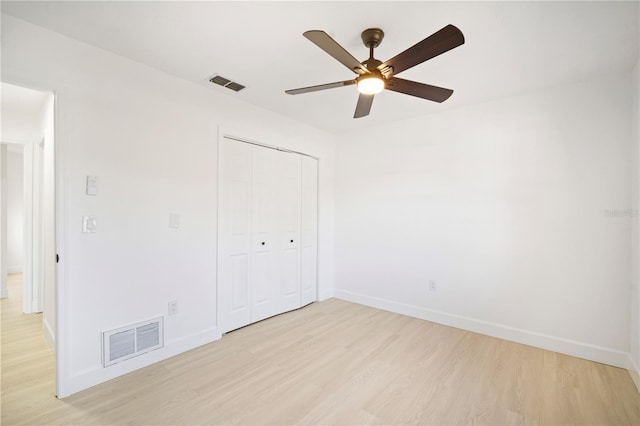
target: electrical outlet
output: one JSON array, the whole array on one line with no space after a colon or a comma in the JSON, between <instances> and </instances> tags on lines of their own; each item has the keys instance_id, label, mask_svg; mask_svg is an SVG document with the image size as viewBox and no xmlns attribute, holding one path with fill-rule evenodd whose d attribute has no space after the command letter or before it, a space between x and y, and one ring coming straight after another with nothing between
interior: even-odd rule
<instances>
[{"instance_id":1,"label":"electrical outlet","mask_svg":"<svg viewBox=\"0 0 640 426\"><path fill-rule=\"evenodd\" d=\"M175 300L168 302L168 315L175 315L177 312L177 301Z\"/></svg>"},{"instance_id":2,"label":"electrical outlet","mask_svg":"<svg viewBox=\"0 0 640 426\"><path fill-rule=\"evenodd\" d=\"M430 292L436 292L437 288L437 284L436 281L432 280L429 280L428 287Z\"/></svg>"}]
</instances>

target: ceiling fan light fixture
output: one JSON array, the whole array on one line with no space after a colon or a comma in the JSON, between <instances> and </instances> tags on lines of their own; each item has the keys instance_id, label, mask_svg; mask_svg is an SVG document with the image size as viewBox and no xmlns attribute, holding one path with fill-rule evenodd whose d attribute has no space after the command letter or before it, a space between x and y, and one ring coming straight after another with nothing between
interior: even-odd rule
<instances>
[{"instance_id":1,"label":"ceiling fan light fixture","mask_svg":"<svg viewBox=\"0 0 640 426\"><path fill-rule=\"evenodd\" d=\"M383 90L385 86L384 81L381 77L373 75L364 75L359 78L357 83L358 87L358 91L363 94L370 95L374 95L379 93Z\"/></svg>"},{"instance_id":2,"label":"ceiling fan light fixture","mask_svg":"<svg viewBox=\"0 0 640 426\"><path fill-rule=\"evenodd\" d=\"M290 95L294 95L353 85L357 84L359 93L358 100L353 118L356 119L369 115L375 95L386 89L392 91L439 103L445 101L453 94L453 90L395 77L400 73L461 45L465 42L464 36L460 30L453 25L449 24L433 34L388 60L384 63L374 57L374 49L380 45L385 33L379 28L370 28L363 31L361 35L363 43L369 50L369 58L364 61L360 62L325 32L320 30L312 30L302 33L306 38L358 76L354 79L284 91Z\"/></svg>"}]
</instances>

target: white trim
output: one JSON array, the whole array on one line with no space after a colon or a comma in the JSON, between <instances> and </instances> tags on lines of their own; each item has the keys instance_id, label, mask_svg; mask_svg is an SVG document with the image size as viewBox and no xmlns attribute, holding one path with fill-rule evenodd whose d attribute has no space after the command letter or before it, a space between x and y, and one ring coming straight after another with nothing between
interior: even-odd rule
<instances>
[{"instance_id":1,"label":"white trim","mask_svg":"<svg viewBox=\"0 0 640 426\"><path fill-rule=\"evenodd\" d=\"M217 328L211 328L204 331L200 332L168 342L165 342L165 346L154 351L117 363L107 368L101 367L86 370L72 376L65 385L66 394L57 397L65 397L104 382L175 356L196 348L214 342L222 337Z\"/></svg>"},{"instance_id":2,"label":"white trim","mask_svg":"<svg viewBox=\"0 0 640 426\"><path fill-rule=\"evenodd\" d=\"M628 356L628 364L627 369L635 385L639 392L640 392L640 368L634 361L630 353Z\"/></svg>"},{"instance_id":3,"label":"white trim","mask_svg":"<svg viewBox=\"0 0 640 426\"><path fill-rule=\"evenodd\" d=\"M2 138L0 141L0 143L4 144L23 145L27 145L33 143L33 141L21 140L14 139L10 139Z\"/></svg>"},{"instance_id":4,"label":"white trim","mask_svg":"<svg viewBox=\"0 0 640 426\"><path fill-rule=\"evenodd\" d=\"M33 143L25 145L23 151L23 250L23 263L24 267L22 280L23 294L23 312L26 314L34 312L34 302L33 273L34 269L33 258L34 241L33 226L34 220L33 199L34 195L33 190L34 171L33 154Z\"/></svg>"},{"instance_id":5,"label":"white trim","mask_svg":"<svg viewBox=\"0 0 640 426\"><path fill-rule=\"evenodd\" d=\"M8 283L7 270L7 233L8 229L7 220L7 167L7 145L3 144L0 144L0 292L0 296L4 298L8 297L8 292L7 287Z\"/></svg>"},{"instance_id":6,"label":"white trim","mask_svg":"<svg viewBox=\"0 0 640 426\"><path fill-rule=\"evenodd\" d=\"M627 352L617 350L527 330L516 328L501 324L485 321L394 301L387 300L335 288L334 293L336 298L380 309L421 319L461 329L552 351L627 369L629 356Z\"/></svg>"},{"instance_id":7,"label":"white trim","mask_svg":"<svg viewBox=\"0 0 640 426\"><path fill-rule=\"evenodd\" d=\"M32 297L33 301L32 310L35 312L44 312L44 285L45 259L43 258L44 250L44 242L45 234L43 205L44 207L43 176L44 167L43 156L44 135L41 142L32 144L32 161L33 165L32 194L31 207L33 215L32 241L30 241L31 249L32 275L31 279L32 283ZM46 130L43 122L42 123L44 132Z\"/></svg>"},{"instance_id":8,"label":"white trim","mask_svg":"<svg viewBox=\"0 0 640 426\"><path fill-rule=\"evenodd\" d=\"M51 349L55 351L55 336L52 328L48 321L43 318L42 324L43 332L48 343Z\"/></svg>"},{"instance_id":9,"label":"white trim","mask_svg":"<svg viewBox=\"0 0 640 426\"><path fill-rule=\"evenodd\" d=\"M318 301L324 301L334 297L334 289L329 289L318 293Z\"/></svg>"},{"instance_id":10,"label":"white trim","mask_svg":"<svg viewBox=\"0 0 640 426\"><path fill-rule=\"evenodd\" d=\"M216 240L216 267L216 281L215 285L216 295L216 321L215 326L219 329L221 329L221 314L220 289L221 273L219 265L221 256L220 251L221 243L220 238L220 229L219 229L221 210L220 204L221 196L222 181L221 177L223 172L221 168L222 164L221 158L222 154L222 141L224 137L224 133L220 125L218 126L216 143L217 145L217 150L216 167L217 171L216 178L217 182L216 189Z\"/></svg>"},{"instance_id":11,"label":"white trim","mask_svg":"<svg viewBox=\"0 0 640 426\"><path fill-rule=\"evenodd\" d=\"M69 359L67 353L71 322L69 316L67 289L68 263L64 257L70 255L66 252L67 240L68 218L66 214L67 175L68 171L64 166L65 152L64 136L60 125L63 121L64 110L59 106L60 98L64 92L64 88L58 91L54 91L54 144L55 204L55 239L56 253L60 255L62 262L56 266L55 300L56 312L55 328L54 332L55 340L55 374L56 396L60 398L70 395Z\"/></svg>"},{"instance_id":12,"label":"white trim","mask_svg":"<svg viewBox=\"0 0 640 426\"><path fill-rule=\"evenodd\" d=\"M7 272L8 274L21 273L23 272L23 269L22 265L17 265L19 266L8 266L7 268Z\"/></svg>"},{"instance_id":13,"label":"white trim","mask_svg":"<svg viewBox=\"0 0 640 426\"><path fill-rule=\"evenodd\" d=\"M313 158L314 159L319 160L319 158L299 151L292 150L278 146L274 145L267 144L232 135L225 133L221 137L241 142L251 144L277 150L279 151L298 154Z\"/></svg>"}]
</instances>

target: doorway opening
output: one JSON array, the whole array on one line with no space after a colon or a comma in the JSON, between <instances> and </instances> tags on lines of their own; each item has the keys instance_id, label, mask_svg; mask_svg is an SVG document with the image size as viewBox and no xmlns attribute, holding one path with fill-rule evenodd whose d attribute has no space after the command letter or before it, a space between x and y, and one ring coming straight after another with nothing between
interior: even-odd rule
<instances>
[{"instance_id":1,"label":"doorway opening","mask_svg":"<svg viewBox=\"0 0 640 426\"><path fill-rule=\"evenodd\" d=\"M53 368L56 333L56 259L55 220L54 97L53 93L34 90L2 82L0 87L2 118L2 131L0 135L0 169L2 180L0 191L0 294L2 300L3 348L15 333L19 334L35 327L35 336L45 342L40 348L50 359L50 364ZM10 385L4 383L5 373L3 368L3 386ZM9 331L8 327L18 327ZM51 373L52 384L55 379Z\"/></svg>"}]
</instances>

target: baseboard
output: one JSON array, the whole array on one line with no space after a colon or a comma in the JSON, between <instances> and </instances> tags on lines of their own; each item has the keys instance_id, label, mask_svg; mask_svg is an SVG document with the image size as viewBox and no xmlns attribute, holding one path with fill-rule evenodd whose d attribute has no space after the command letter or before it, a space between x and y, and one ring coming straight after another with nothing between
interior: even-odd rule
<instances>
[{"instance_id":1,"label":"baseboard","mask_svg":"<svg viewBox=\"0 0 640 426\"><path fill-rule=\"evenodd\" d=\"M640 392L640 367L635 363L630 354L629 353L628 361L628 365L627 370L628 370L631 377L639 392Z\"/></svg>"},{"instance_id":2,"label":"baseboard","mask_svg":"<svg viewBox=\"0 0 640 426\"><path fill-rule=\"evenodd\" d=\"M326 290L319 293L318 297L318 301L324 301L334 297L333 290L334 289L328 289L330 290Z\"/></svg>"},{"instance_id":3,"label":"baseboard","mask_svg":"<svg viewBox=\"0 0 640 426\"><path fill-rule=\"evenodd\" d=\"M42 324L43 332L48 343L51 349L55 352L55 335L51 326L48 320L43 318Z\"/></svg>"},{"instance_id":4,"label":"baseboard","mask_svg":"<svg viewBox=\"0 0 640 426\"><path fill-rule=\"evenodd\" d=\"M531 331L467 317L457 315L408 304L387 300L335 288L334 293L336 298L380 309L421 319L453 327L523 344L606 364L627 369L629 357L627 352L617 350Z\"/></svg>"},{"instance_id":5,"label":"baseboard","mask_svg":"<svg viewBox=\"0 0 640 426\"><path fill-rule=\"evenodd\" d=\"M58 395L59 398L63 398L96 385L113 379L126 374L180 354L220 339L221 335L217 328L211 328L195 334L171 341L165 342L165 346L159 349L118 363L105 368L101 367L83 371L72 376L68 381L68 385L66 389L68 393L64 395Z\"/></svg>"},{"instance_id":6,"label":"baseboard","mask_svg":"<svg viewBox=\"0 0 640 426\"><path fill-rule=\"evenodd\" d=\"M21 273L23 272L23 267L20 265L16 266L8 266L7 268L7 272L8 274Z\"/></svg>"}]
</instances>

